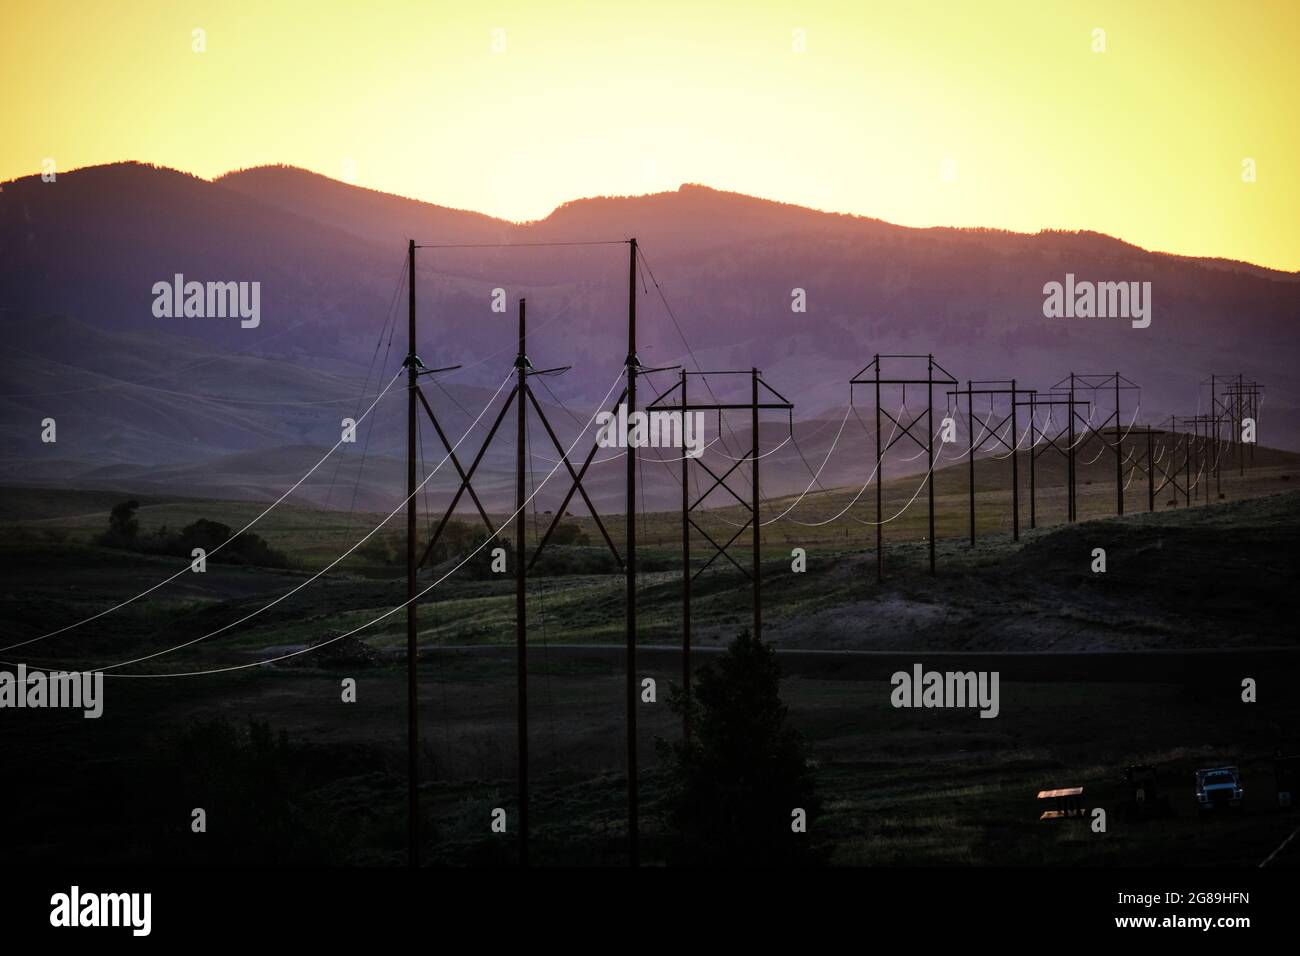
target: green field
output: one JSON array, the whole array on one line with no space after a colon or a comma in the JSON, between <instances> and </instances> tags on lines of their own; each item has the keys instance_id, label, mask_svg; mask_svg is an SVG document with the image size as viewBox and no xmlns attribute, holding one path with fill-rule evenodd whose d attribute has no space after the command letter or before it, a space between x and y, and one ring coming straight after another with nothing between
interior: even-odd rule
<instances>
[{"instance_id":1,"label":"green field","mask_svg":"<svg viewBox=\"0 0 1300 956\"><path fill-rule=\"evenodd\" d=\"M928 575L923 517L891 524L884 585L875 583L874 530L849 520L812 535L784 529L764 539L764 636L778 647L792 720L808 740L824 808L808 835L821 860L834 864L1258 864L1300 823L1274 807L1271 753L1295 747L1300 701L1293 617L1276 598L1295 589L1300 493L1288 491L1288 460L1225 478L1223 500L1064 526L1043 494L1043 525L1014 544L994 517L982 517L977 548L966 543L964 469L938 479L939 574ZM370 621L405 599L400 564L358 557L238 626L184 649L120 670L154 679L108 679L105 717L10 711L4 723L5 752L29 782L7 790L2 807L19 837L9 852L30 863L77 855L99 863L402 862L405 836L405 616L395 613L350 641L273 664L206 676L176 676L276 658ZM534 861L544 864L618 864L624 860L623 577L617 573L557 573L599 558L597 547L561 549L552 573L529 580L530 720ZM423 803L426 858L432 862L511 864L514 838L489 832L491 808L514 808L515 690L513 583L474 564L437 586L419 606ZM102 667L167 649L229 625L301 585L381 518L281 506L255 527L294 567L276 571L216 563L98 621L1 655L4 661ZM4 644L25 640L94 614L174 573L178 560L104 548L92 543L122 493L4 490ZM680 676L680 517L644 516L638 674L658 681L660 702L639 709L644 859L666 860L669 844L655 742L681 733L665 699ZM993 721L971 711L897 710L889 705L889 675L917 661L933 668L999 670L1003 712ZM721 568L697 580L693 605L698 666L750 621L750 592L739 572ZM1191 801L1191 771L1212 763L1238 763L1250 794L1244 811L1200 820ZM201 517L240 526L265 507L241 502L141 498L141 529L176 528ZM1107 833L1092 833L1084 822L1038 823L1037 790L1076 785L1109 812ZM1164 820L1126 820L1121 770L1131 763L1155 764L1174 815ZM197 805L209 809L211 841L189 839L188 812ZM980 493L980 515L1006 513L1010 495L996 486ZM1084 515L1101 513L1110 486L1081 486ZM790 571L789 548L808 548L808 572ZM272 744L247 739L249 720L269 725ZM1259 681L1258 703L1240 702L1241 678ZM340 680L357 679L358 703L341 703ZM1089 572L1095 546L1107 548L1107 574Z\"/></svg>"}]
</instances>

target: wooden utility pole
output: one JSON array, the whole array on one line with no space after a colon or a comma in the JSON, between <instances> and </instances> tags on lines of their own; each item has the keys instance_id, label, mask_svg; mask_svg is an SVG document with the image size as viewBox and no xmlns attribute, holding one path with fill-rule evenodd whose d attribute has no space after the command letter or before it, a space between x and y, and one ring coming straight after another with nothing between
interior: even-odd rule
<instances>
[{"instance_id":1,"label":"wooden utility pole","mask_svg":"<svg viewBox=\"0 0 1300 956\"><path fill-rule=\"evenodd\" d=\"M752 455L751 469L752 491L751 516L752 522L753 576L753 624L755 640L761 640L762 623L761 612L762 608L761 595L761 542L759 466L760 443L759 436L759 374L757 368L751 368L752 380Z\"/></svg>"},{"instance_id":2,"label":"wooden utility pole","mask_svg":"<svg viewBox=\"0 0 1300 956\"><path fill-rule=\"evenodd\" d=\"M929 570L931 575L936 574L935 509L934 469L935 463L933 445L934 432L933 425L933 395L934 361L932 354L927 356L927 460L928 464L927 481L929 508L928 528L929 538Z\"/></svg>"},{"instance_id":3,"label":"wooden utility pole","mask_svg":"<svg viewBox=\"0 0 1300 956\"><path fill-rule=\"evenodd\" d=\"M1223 439L1223 428L1222 411L1219 410L1217 376L1211 375L1210 380L1210 414L1214 415L1214 492L1219 498L1223 498L1223 473L1219 468L1219 461L1223 456L1223 451L1221 443Z\"/></svg>"},{"instance_id":4,"label":"wooden utility pole","mask_svg":"<svg viewBox=\"0 0 1300 956\"><path fill-rule=\"evenodd\" d=\"M1013 444L1011 456L1013 495L1013 541L1020 541L1020 513L1018 451L1020 438L1018 433L1017 396L1016 379L1011 379L1011 404L1012 438Z\"/></svg>"},{"instance_id":5,"label":"wooden utility pole","mask_svg":"<svg viewBox=\"0 0 1300 956\"><path fill-rule=\"evenodd\" d=\"M875 418L876 476L876 577L878 586L883 583L883 466L884 450L881 443L881 398L879 356L878 352L873 358L872 364L875 368Z\"/></svg>"},{"instance_id":6,"label":"wooden utility pole","mask_svg":"<svg viewBox=\"0 0 1300 956\"><path fill-rule=\"evenodd\" d=\"M517 400L515 554L517 712L519 816L519 861L521 866L528 866L528 795L527 654L525 539L525 472L527 393L527 373L530 365L526 352L526 299L519 298L517 377Z\"/></svg>"},{"instance_id":7,"label":"wooden utility pole","mask_svg":"<svg viewBox=\"0 0 1300 956\"><path fill-rule=\"evenodd\" d=\"M682 484L683 626L682 688L685 705L683 709L683 736L688 742L691 734L691 592L692 579L690 533L689 455L684 443L688 418L690 414L687 392L687 373L684 367L680 374L682 429L683 439L681 484Z\"/></svg>"},{"instance_id":8,"label":"wooden utility pole","mask_svg":"<svg viewBox=\"0 0 1300 956\"><path fill-rule=\"evenodd\" d=\"M637 637L636 582L636 482L637 450L631 441L627 441L626 460L626 723L629 865L635 867L639 865L638 779L636 706L638 701L636 665ZM636 300L637 240L633 237L630 241L628 327L628 352L625 361L627 376L627 415L629 422L636 407L636 387L639 363L636 346Z\"/></svg>"},{"instance_id":9,"label":"wooden utility pole","mask_svg":"<svg viewBox=\"0 0 1300 956\"><path fill-rule=\"evenodd\" d=\"M1155 509L1155 461L1153 455L1152 430L1150 426L1146 426L1146 452L1148 487L1148 511L1152 513Z\"/></svg>"},{"instance_id":10,"label":"wooden utility pole","mask_svg":"<svg viewBox=\"0 0 1300 956\"><path fill-rule=\"evenodd\" d=\"M973 382L968 379L967 388L968 433L972 436L968 443L968 472L969 494L969 529L970 544L973 549L976 544L975 502L975 479L974 460L975 452L974 435L975 421L973 413Z\"/></svg>"},{"instance_id":11,"label":"wooden utility pole","mask_svg":"<svg viewBox=\"0 0 1300 956\"><path fill-rule=\"evenodd\" d=\"M1123 457L1122 450L1124 436L1121 432L1122 424L1121 417L1121 396L1120 375L1117 371L1114 376L1115 422L1116 437L1115 450L1116 464L1117 514L1122 516L1124 512L1124 505Z\"/></svg>"},{"instance_id":12,"label":"wooden utility pole","mask_svg":"<svg viewBox=\"0 0 1300 956\"><path fill-rule=\"evenodd\" d=\"M529 383L533 376L560 374L569 368L535 369L527 355L526 299L519 299L518 352L514 364L516 382L496 416L482 444L468 468L462 468L451 446L443 439L460 479L459 486L415 565L417 569L430 559L463 494L467 493L474 502L490 539L498 540L499 532L489 519L471 482L516 401L516 486L514 524L516 631L517 776L519 793L518 848L520 865L528 866L530 845L527 620L526 594L528 571L539 557L574 493L580 494L620 567L623 562L581 481L599 445L595 445L580 471L575 470ZM528 559L526 529L528 437L528 408L529 404L574 482L556 514L556 519ZM444 434L427 401L417 387L416 394L441 438ZM426 369L420 364L418 376L460 368ZM509 519L499 530L501 535L508 534Z\"/></svg>"},{"instance_id":13,"label":"wooden utility pole","mask_svg":"<svg viewBox=\"0 0 1300 956\"><path fill-rule=\"evenodd\" d=\"M1029 408L1031 417L1030 430L1029 459L1029 481L1030 515L1029 526L1031 530L1036 529L1036 465L1038 437L1038 432L1036 420L1037 404L1037 390L1033 388L1030 392Z\"/></svg>"},{"instance_id":14,"label":"wooden utility pole","mask_svg":"<svg viewBox=\"0 0 1300 956\"><path fill-rule=\"evenodd\" d=\"M1071 372L1070 377L1068 415L1067 478L1067 508L1068 522L1074 522L1076 518L1075 451L1075 394L1074 383L1075 375Z\"/></svg>"},{"instance_id":15,"label":"wooden utility pole","mask_svg":"<svg viewBox=\"0 0 1300 956\"><path fill-rule=\"evenodd\" d=\"M419 867L418 723L416 568L416 525L417 381L420 362L416 353L416 291L415 242L412 238L408 244L408 352L406 360L408 376L407 493L406 507L407 553L407 601L406 605L408 712L408 866Z\"/></svg>"}]
</instances>

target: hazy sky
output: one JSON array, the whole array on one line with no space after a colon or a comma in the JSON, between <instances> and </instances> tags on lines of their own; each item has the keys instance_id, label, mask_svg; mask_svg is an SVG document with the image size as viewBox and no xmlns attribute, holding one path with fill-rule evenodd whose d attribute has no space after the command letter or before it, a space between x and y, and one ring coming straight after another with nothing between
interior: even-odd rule
<instances>
[{"instance_id":1,"label":"hazy sky","mask_svg":"<svg viewBox=\"0 0 1300 956\"><path fill-rule=\"evenodd\" d=\"M911 225L1094 229L1163 251L1237 258L1291 270L1300 269L1300 4L1179 0L992 2L638 2L353 2L80 0L66 6L8 3L0 35L0 180L38 172L47 156L63 169L131 158L211 175L268 162L296 165L379 189L517 220L541 218L562 201L588 195L658 192L690 182ZM1243 182L1243 160L1253 160L1257 181ZM206 51L194 52L194 29L205 30Z\"/></svg>"}]
</instances>

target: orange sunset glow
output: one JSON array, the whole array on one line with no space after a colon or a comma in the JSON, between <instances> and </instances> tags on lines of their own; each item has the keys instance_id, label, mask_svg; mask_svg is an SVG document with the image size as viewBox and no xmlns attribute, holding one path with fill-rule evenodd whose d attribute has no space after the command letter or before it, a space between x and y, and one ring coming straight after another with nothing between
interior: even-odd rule
<instances>
[{"instance_id":1,"label":"orange sunset glow","mask_svg":"<svg viewBox=\"0 0 1300 956\"><path fill-rule=\"evenodd\" d=\"M368 187L518 221L538 218L573 197L662 191L689 182L905 224L1097 230L1161 251L1241 259L1286 270L1300 269L1299 130L1293 100L1300 83L1300 12L1293 3L1117 2L1028 4L810 2L692 3L286 3L92 2L57 17L38 4L8 10L0 69L9 96L0 124L0 180L38 173L48 159L60 170L133 158L209 176L260 164L288 163Z\"/></svg>"}]
</instances>

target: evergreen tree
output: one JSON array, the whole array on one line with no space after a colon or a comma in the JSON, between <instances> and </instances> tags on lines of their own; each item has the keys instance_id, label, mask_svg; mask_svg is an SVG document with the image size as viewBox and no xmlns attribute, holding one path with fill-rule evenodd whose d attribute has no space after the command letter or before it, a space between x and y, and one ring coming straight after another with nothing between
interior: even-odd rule
<instances>
[{"instance_id":1,"label":"evergreen tree","mask_svg":"<svg viewBox=\"0 0 1300 956\"><path fill-rule=\"evenodd\" d=\"M813 862L809 834L792 831L792 811L802 808L810 822L819 810L814 775L807 762L803 737L788 723L788 710L779 697L780 671L773 648L743 630L716 663L698 672L691 698L691 741L661 746L669 773L668 801L670 822L677 831L676 863L757 866ZM685 708L681 691L673 693L672 707L680 716Z\"/></svg>"}]
</instances>

